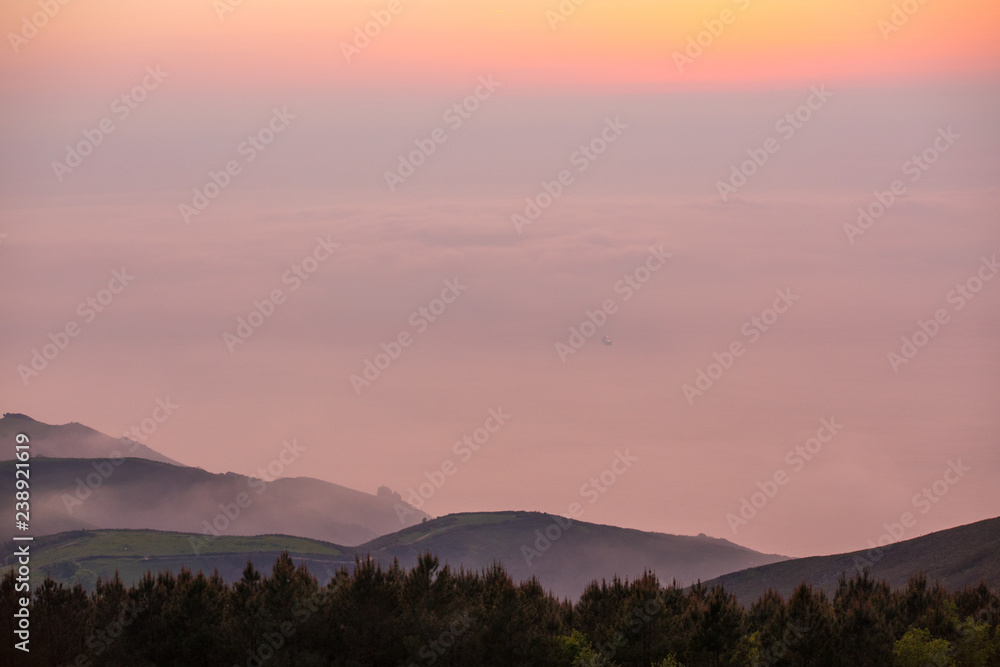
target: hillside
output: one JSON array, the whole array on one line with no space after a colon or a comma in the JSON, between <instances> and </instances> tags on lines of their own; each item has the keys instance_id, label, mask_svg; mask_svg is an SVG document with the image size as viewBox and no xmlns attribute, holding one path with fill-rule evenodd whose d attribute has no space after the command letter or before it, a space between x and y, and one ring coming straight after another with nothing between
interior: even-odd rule
<instances>
[{"instance_id":1,"label":"hillside","mask_svg":"<svg viewBox=\"0 0 1000 667\"><path fill-rule=\"evenodd\" d=\"M183 566L207 572L218 570L227 582L238 579L248 559L267 572L281 551L289 550L296 563L304 563L321 582L328 581L335 568L353 565L356 556L370 555L388 566L397 558L404 567L412 566L420 553L431 552L454 567L477 570L501 561L516 581L536 576L545 588L561 596L575 598L593 580L636 576L649 568L665 583L675 579L684 586L700 579L708 585L722 584L749 605L770 587L787 597L804 580L832 595L841 571L854 574L855 557L868 559L873 576L902 587L912 575L923 572L952 591L981 582L1000 589L1000 518L938 532L890 546L880 559L866 552L788 560L755 552L721 539L677 536L575 522L528 566L520 546L535 547L536 531L553 525L557 517L530 512L452 514L350 548L324 541L280 535L245 537L224 536L204 543L198 534L137 530L74 531L36 538L33 547L33 565L62 581L90 584L99 576L108 577L118 570L126 584L135 581L147 571L176 570ZM0 551L4 563L14 544L6 543ZM764 565L741 570L740 563L769 562ZM198 540L199 553L195 556L191 540ZM728 575L716 576L724 568L733 568Z\"/></svg>"},{"instance_id":2,"label":"hillside","mask_svg":"<svg viewBox=\"0 0 1000 667\"><path fill-rule=\"evenodd\" d=\"M105 460L36 458L31 461L32 505L31 526L34 536L83 529L143 529L202 533L210 522L226 535L291 534L353 546L399 529L403 525L393 508L397 500L389 494L372 495L312 478L283 478L268 482L232 473L214 474L197 468L178 466L137 458L124 459L117 466ZM0 466L0 500L13 507L14 461L1 461ZM411 525L429 516L415 509L404 518Z\"/></svg>"},{"instance_id":3,"label":"hillside","mask_svg":"<svg viewBox=\"0 0 1000 667\"><path fill-rule=\"evenodd\" d=\"M487 567L495 560L501 561L517 582L535 576L557 595L576 598L592 580L610 579L614 576L634 578L649 569L665 582L675 579L683 585L750 566L784 560L783 556L762 554L722 539L671 535L575 521L562 528L567 520L543 513L518 511L514 512L452 514L390 534L361 545L359 549L386 563L397 557L403 566L412 566L420 553L429 551L451 565L474 569ZM544 536L557 535L555 540Z\"/></svg>"},{"instance_id":4,"label":"hillside","mask_svg":"<svg viewBox=\"0 0 1000 667\"><path fill-rule=\"evenodd\" d=\"M874 578L887 581L892 586L904 586L912 575L924 572L930 581L938 581L950 591L984 582L993 589L1000 588L1000 518L994 518L887 545L880 552L867 550L835 555L795 559L734 572L706 582L710 584L721 583L744 603L755 600L770 587L787 598L799 584L805 582L830 594L835 592L840 574L845 571L850 578L860 567L868 566Z\"/></svg>"},{"instance_id":5,"label":"hillside","mask_svg":"<svg viewBox=\"0 0 1000 667\"><path fill-rule=\"evenodd\" d=\"M556 517L531 511L448 515L351 548L281 535L216 539L194 556L191 539L202 539L196 535L150 531L76 531L37 539L33 547L36 565L63 581L95 579L97 575L108 577L117 569L127 584L148 570L179 569L180 565L209 572L217 569L226 580L238 578L247 560L251 558L260 570L269 570L280 551L287 549L323 582L338 565L353 565L355 555L373 557L388 567L397 557L405 568L414 564L419 553L431 552L453 567L479 571L500 560L516 581L536 576L544 587L563 597L577 598L588 582L615 577L635 577L650 569L666 582L675 579L685 584L755 563L772 562L783 557L764 555L720 539L677 536L575 522L528 566L521 545L535 546L536 532L555 524Z\"/></svg>"},{"instance_id":6,"label":"hillside","mask_svg":"<svg viewBox=\"0 0 1000 667\"><path fill-rule=\"evenodd\" d=\"M29 434L31 443L30 450L32 457L105 459L124 456L146 459L176 465L181 464L134 440L126 438L113 438L76 422L60 425L51 425L39 422L25 415L14 413L6 413L0 420L0 442L12 442L18 433L24 432ZM8 446L0 454L0 458L13 458L14 449Z\"/></svg>"},{"instance_id":7,"label":"hillside","mask_svg":"<svg viewBox=\"0 0 1000 667\"><path fill-rule=\"evenodd\" d=\"M217 570L226 581L238 581L248 560L252 559L260 569L267 571L283 550L288 551L297 563L303 563L323 581L327 581L336 567L353 564L353 555L350 550L326 542L282 535L243 537L224 536L206 541L194 534L145 530L100 530L96 531L73 531L35 538L32 545L32 564L35 569L67 584L80 583L91 590L97 577L109 578L117 571L126 585L136 582L147 572L172 571L176 573L183 567L210 573ZM0 546L0 561L7 565L15 543L8 542ZM192 546L197 543L199 554L195 556Z\"/></svg>"}]
</instances>

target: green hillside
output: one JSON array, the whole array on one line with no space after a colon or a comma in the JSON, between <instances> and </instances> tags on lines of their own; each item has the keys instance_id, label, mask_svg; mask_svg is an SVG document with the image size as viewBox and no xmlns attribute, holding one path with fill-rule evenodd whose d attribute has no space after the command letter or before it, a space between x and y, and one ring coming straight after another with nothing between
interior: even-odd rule
<instances>
[{"instance_id":1,"label":"green hillside","mask_svg":"<svg viewBox=\"0 0 1000 667\"><path fill-rule=\"evenodd\" d=\"M650 570L664 581L676 580L684 585L746 567L783 560L783 556L762 554L723 539L670 535L568 520L539 512L512 511L492 513L459 513L428 521L375 539L356 548L386 564L397 558L403 566L413 566L420 554L428 551L455 567L479 570L499 560L516 581L537 577L546 588L563 597L576 598L590 582L617 576L635 578Z\"/></svg>"},{"instance_id":2,"label":"green hillside","mask_svg":"<svg viewBox=\"0 0 1000 667\"><path fill-rule=\"evenodd\" d=\"M98 530L94 531L74 531L38 537L31 543L32 565L35 573L46 573L65 583L81 583L90 589L98 577L109 578L117 571L126 585L136 581L149 571L153 573L168 569L177 572L181 567L208 572L218 570L225 580L237 579L248 559L263 569L269 568L282 551L289 551L296 561L305 563L320 576L328 568L353 562L352 553L336 545L316 540L282 535L269 535L248 537L226 536L205 540L205 535L147 530ZM16 546L8 541L0 550L3 562L7 563Z\"/></svg>"},{"instance_id":3,"label":"green hillside","mask_svg":"<svg viewBox=\"0 0 1000 667\"><path fill-rule=\"evenodd\" d=\"M621 577L635 578L650 570L663 581L685 586L700 580L710 584L721 583L746 603L757 599L770 588L787 597L803 581L832 594L842 571L850 575L866 564L875 577L903 587L911 576L921 572L952 590L982 582L1000 589L1000 519L992 519L894 544L879 553L864 552L789 560L779 556L761 554L722 539L668 535L566 520L539 512L456 513L416 525L351 548L317 540L283 535L225 536L205 542L202 534L145 530L72 531L38 538L31 544L35 573L44 572L63 582L80 582L90 588L98 576L108 578L117 570L126 584L137 580L148 571L188 569L219 573L227 582L237 580L249 559L262 571L268 571L282 551L289 551L297 563L304 563L320 581L326 581L338 567L354 565L355 556L370 556L387 566L397 559L404 568L415 564L420 554L429 552L454 568L479 571L501 561L516 582L536 576L545 588L563 597L576 598L591 581ZM6 564L15 546L7 542L0 552ZM540 540L547 533L555 539Z\"/></svg>"},{"instance_id":4,"label":"green hillside","mask_svg":"<svg viewBox=\"0 0 1000 667\"><path fill-rule=\"evenodd\" d=\"M414 564L420 554L430 552L453 567L479 571L499 560L517 581L537 577L545 588L563 597L577 597L590 582L615 577L638 577L648 569L667 581L674 579L685 584L759 563L773 562L783 557L761 554L721 539L668 535L567 520L538 512L461 513L427 521L355 547L344 547L321 541L280 535L248 537L220 537L195 553L192 540L201 545L202 534L140 530L72 531L39 538L33 543L34 567L61 581L92 585L98 576L109 577L117 570L125 582L135 581L146 572L185 567L210 573L216 569L227 582L237 579L249 559L261 570L268 570L283 550L289 551L298 563L304 563L322 581L329 579L338 566L353 565L356 556L370 556L386 565L398 559L405 568ZM556 526L560 535L546 544L539 541L539 535L554 535ZM14 545L7 543L3 556L13 553Z\"/></svg>"},{"instance_id":5,"label":"green hillside","mask_svg":"<svg viewBox=\"0 0 1000 667\"><path fill-rule=\"evenodd\" d=\"M843 554L795 559L730 573L705 583L710 584L720 583L745 603L756 599L770 588L788 598L798 584L805 582L830 594L835 591L840 574L845 571L849 577L867 566L873 577L896 587L905 586L910 577L923 571L931 582L938 581L951 591L984 582L991 588L1000 588L1000 518L994 518L891 544L880 550L860 551Z\"/></svg>"}]
</instances>

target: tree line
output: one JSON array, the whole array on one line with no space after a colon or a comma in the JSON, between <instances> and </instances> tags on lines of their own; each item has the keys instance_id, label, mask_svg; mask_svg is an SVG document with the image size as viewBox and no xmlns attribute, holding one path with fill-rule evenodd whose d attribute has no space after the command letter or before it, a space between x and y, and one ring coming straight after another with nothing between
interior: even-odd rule
<instances>
[{"instance_id":1,"label":"tree line","mask_svg":"<svg viewBox=\"0 0 1000 667\"><path fill-rule=\"evenodd\" d=\"M516 584L499 563L476 573L439 565L438 558L424 554L411 569L358 558L353 569L339 568L325 585L285 552L264 576L249 562L239 580L229 585L218 574L151 572L129 587L117 577L98 581L92 592L46 578L32 593L30 654L15 649L15 612L20 606L13 571L0 580L0 622L4 627L0 664L89 667L220 667L352 667L497 666L612 667L819 666L988 667L1000 664L1000 597L983 584L951 593L918 575L905 588L895 589L864 572L841 576L833 597L801 584L787 600L771 590L747 608L722 587L663 585L651 572L633 580L592 582L576 603L549 595L535 578Z\"/></svg>"}]
</instances>

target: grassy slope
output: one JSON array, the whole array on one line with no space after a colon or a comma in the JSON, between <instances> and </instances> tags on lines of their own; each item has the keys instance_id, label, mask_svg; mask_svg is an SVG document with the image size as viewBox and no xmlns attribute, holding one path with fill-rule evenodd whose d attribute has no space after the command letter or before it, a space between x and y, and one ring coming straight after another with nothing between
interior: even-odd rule
<instances>
[{"instance_id":1,"label":"grassy slope","mask_svg":"<svg viewBox=\"0 0 1000 667\"><path fill-rule=\"evenodd\" d=\"M216 570L227 580L237 579L249 558L265 572L281 552L287 549L297 562L306 562L317 575L322 575L326 568L353 562L351 550L327 542L283 535L269 535L248 537L224 536L206 542L203 535L145 530L98 530L94 531L74 531L36 538L31 545L33 570L47 573L64 583L79 581L90 587L97 576L108 578L117 570L125 583L135 582L148 571L155 573L168 569L176 572L182 567L209 572ZM6 542L0 552L6 565L15 545ZM193 544L197 544L199 553L195 555Z\"/></svg>"},{"instance_id":2,"label":"grassy slope","mask_svg":"<svg viewBox=\"0 0 1000 667\"><path fill-rule=\"evenodd\" d=\"M521 552L521 545L534 545L537 534L555 525L553 516L531 512L503 512L451 515L414 526L356 547L340 547L329 543L286 536L226 537L217 539L195 556L190 538L201 539L200 535L139 530L129 531L106 530L70 532L36 539L33 548L35 566L64 581L77 580L89 585L98 575L107 577L117 569L125 582L134 581L148 570L177 569L183 566L208 572L218 569L226 580L236 580L249 557L261 570L268 570L279 552L288 549L297 562L304 562L323 581L336 566L354 563L354 554L369 554L388 565L397 557L404 566L413 565L420 553L431 552L454 567L479 570L499 559L517 581L537 576L546 587L563 596L575 597L594 579L637 576L647 569L655 570L663 580L677 579L685 583L760 562L769 562L781 557L760 554L723 540L701 537L682 537L576 522L529 566Z\"/></svg>"},{"instance_id":3,"label":"grassy slope","mask_svg":"<svg viewBox=\"0 0 1000 667\"><path fill-rule=\"evenodd\" d=\"M542 584L561 596L577 597L591 581L614 576L637 577L647 570L653 571L664 581L675 579L684 584L754 565L774 562L784 557L762 554L721 539L669 535L574 521L567 529L556 529L553 516L535 512L503 512L499 513L464 513L451 515L386 535L359 546L359 550L387 563L397 557L403 565L412 565L421 552L433 552L443 562L469 569L480 569L500 560L516 580L538 577ZM558 536L546 550L538 535L547 532ZM524 549L536 551L539 555L530 555L526 558Z\"/></svg>"},{"instance_id":4,"label":"grassy slope","mask_svg":"<svg viewBox=\"0 0 1000 667\"><path fill-rule=\"evenodd\" d=\"M262 571L268 571L280 552L288 549L297 563L305 563L322 582L338 567L353 564L355 554L369 554L386 564L397 557L403 565L412 565L420 553L431 552L454 567L480 569L499 559L517 580L537 576L546 587L563 596L576 597L593 578L637 575L649 567L665 581L675 577L683 585L698 579L689 573L779 557L760 554L721 539L675 536L576 522L528 567L520 548L524 544L534 547L535 531L553 526L553 516L533 512L457 513L408 528L355 547L344 547L321 541L281 535L246 537L220 537L201 547L199 556L193 553L191 539L202 539L202 535L141 530L76 531L36 538L32 546L33 566L63 581L79 580L90 586L97 576L109 577L117 569L125 582L135 581L148 571L190 569L210 572L217 569L226 580L237 580L248 558ZM904 586L909 577L921 571L952 589L984 581L992 587L1000 589L1000 518L947 530L890 546L879 559L866 552L789 560L747 569L735 567L727 574L705 583L722 583L745 603L752 602L770 587L787 596L804 580L832 593L841 571L853 572L856 555L870 560L872 573L896 586ZM8 542L1 553L5 563L14 546Z\"/></svg>"},{"instance_id":5,"label":"grassy slope","mask_svg":"<svg viewBox=\"0 0 1000 667\"><path fill-rule=\"evenodd\" d=\"M731 573L706 583L720 583L733 592L745 603L755 600L770 587L787 598L799 584L806 582L831 594L835 593L840 573L845 572L850 576L867 563L872 575L897 587L905 585L911 576L923 571L931 581L939 580L946 588L955 589L984 582L992 588L1000 589L1000 517L937 532L889 545L880 554L876 551L861 551L844 554L796 559Z\"/></svg>"}]
</instances>

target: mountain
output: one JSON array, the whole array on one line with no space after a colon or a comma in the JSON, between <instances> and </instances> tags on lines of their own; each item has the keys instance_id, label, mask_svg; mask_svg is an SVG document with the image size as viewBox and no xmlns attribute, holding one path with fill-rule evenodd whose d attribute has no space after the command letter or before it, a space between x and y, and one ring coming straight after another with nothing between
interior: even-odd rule
<instances>
[{"instance_id":1,"label":"mountain","mask_svg":"<svg viewBox=\"0 0 1000 667\"><path fill-rule=\"evenodd\" d=\"M31 460L31 535L42 535L81 529L147 529L196 533L214 530L226 535L291 534L353 546L430 517L405 504L406 512L402 519L395 513L399 498L384 488L376 496L312 478L282 478L269 482L233 473L215 474L203 470L137 458L115 460L67 459L37 457ZM0 497L8 507L13 507L15 461L1 461L0 466Z\"/></svg>"},{"instance_id":2,"label":"mountain","mask_svg":"<svg viewBox=\"0 0 1000 667\"><path fill-rule=\"evenodd\" d=\"M30 438L30 450L32 457L105 459L124 456L128 456L177 465L181 464L138 442L127 438L113 438L76 422L62 425L51 425L39 422L23 414L7 413L0 420L0 441L13 443L15 436L19 433L27 433ZM1 457L13 456L14 450L12 446L4 448Z\"/></svg>"},{"instance_id":3,"label":"mountain","mask_svg":"<svg viewBox=\"0 0 1000 667\"><path fill-rule=\"evenodd\" d=\"M513 511L509 512L452 514L383 536L360 546L358 550L386 563L397 557L402 565L412 566L420 553L431 552L454 567L463 566L467 569L481 569L496 561L502 562L515 581L535 577L559 596L575 598L594 580L641 576L645 570L653 571L664 583L675 579L684 585L750 566L785 560L784 556L763 554L719 538L680 536L575 521L537 512Z\"/></svg>"},{"instance_id":4,"label":"mountain","mask_svg":"<svg viewBox=\"0 0 1000 667\"><path fill-rule=\"evenodd\" d=\"M413 526L355 547L348 547L280 535L236 538L226 536L210 541L194 555L191 541L201 544L203 536L149 531L77 531L37 538L32 547L34 565L63 581L91 582L98 576L108 577L118 570L127 584L147 572L184 566L209 572L217 569L229 582L239 578L248 558L261 570L269 570L281 550L288 549L297 563L304 562L321 581L327 581L338 566L353 566L355 556L371 556L387 567L397 558L402 566L412 566L420 553L431 552L456 569L480 570L499 560L516 581L536 576L544 586L560 596L576 598L591 581L618 577L635 577L650 569L666 582L676 578L683 585L755 563L773 562L783 557L760 554L718 538L675 536L580 522L534 512L503 512L450 515ZM556 534L552 526L568 525L546 550L535 532ZM528 564L521 545L540 553ZM14 545L6 544L7 553L13 553Z\"/></svg>"},{"instance_id":5,"label":"mountain","mask_svg":"<svg viewBox=\"0 0 1000 667\"><path fill-rule=\"evenodd\" d=\"M225 536L206 541L201 534L135 530L70 531L36 538L32 545L33 566L64 582L79 581L91 587L97 576L108 578L117 570L126 584L136 581L147 571L179 570L182 566L207 572L217 570L226 581L237 581L248 559L262 571L268 571L283 549L325 583L339 567L352 567L356 556L375 558L388 567L397 558L402 566L412 566L420 553L431 552L453 567L476 571L500 560L516 581L536 576L545 588L563 597L577 598L590 581L640 575L645 570L654 571L663 582L722 584L748 606L771 587L787 597L804 581L833 595L841 572L853 573L855 566L868 564L873 575L897 587L905 586L910 577L921 572L953 591L982 581L995 590L1000 583L1000 517L892 544L881 553L857 552L841 555L793 559L761 554L720 539L659 534L566 520L550 515L531 512L453 514L416 525L354 547L287 535ZM9 541L0 547L0 557L6 567L16 546ZM548 530L551 536L547 550L537 537ZM743 564L770 563L742 570ZM532 557L530 566L521 547Z\"/></svg>"},{"instance_id":6,"label":"mountain","mask_svg":"<svg viewBox=\"0 0 1000 667\"><path fill-rule=\"evenodd\" d=\"M924 572L930 581L938 581L948 589L953 590L984 582L993 589L1000 588L1000 518L993 518L895 543L881 548L835 555L795 559L734 572L706 581L706 585L721 584L747 605L771 588L787 598L799 584L805 582L830 594L836 591L838 578L843 571L849 576L867 566L874 578L884 580L894 587L904 586L912 575Z\"/></svg>"}]
</instances>

